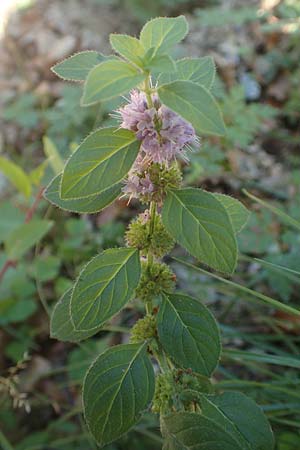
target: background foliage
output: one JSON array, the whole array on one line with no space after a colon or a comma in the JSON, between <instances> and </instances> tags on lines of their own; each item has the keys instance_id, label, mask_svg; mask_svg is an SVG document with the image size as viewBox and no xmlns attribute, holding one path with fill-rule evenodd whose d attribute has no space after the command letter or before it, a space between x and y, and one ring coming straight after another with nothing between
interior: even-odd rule
<instances>
[{"instance_id":1,"label":"background foliage","mask_svg":"<svg viewBox=\"0 0 300 450\"><path fill-rule=\"evenodd\" d=\"M109 48L105 38L111 31L134 33L145 19L155 15L187 13L192 33L176 51L177 58L186 53L197 57L210 54L215 58L218 69L213 91L221 104L228 131L226 137L205 139L200 151L192 153L189 164L184 167L186 183L234 195L244 202L252 212L248 226L239 234L239 245L242 253L236 274L230 283L193 266L194 262L176 248L170 261L177 276L179 287L192 295L201 296L220 321L224 350L215 382L221 390L239 389L260 403L271 422L279 450L295 450L300 447L299 352L300 320L288 311L289 306L299 307L299 225L299 142L299 6L297 0L245 2L202 2L162 0L150 3L139 0L112 0L76 1L70 10L69 2L36 1L11 15L1 41L2 69L7 82L1 101L3 107L0 166L0 271L8 260L13 261L3 275L0 285L0 378L0 444L5 449L95 449L80 417L80 395L82 376L96 355L109 346L128 341L128 331L141 313L133 303L99 335L81 344L64 344L49 338L48 313L95 251L122 245L124 229L138 206L133 203L127 209L121 199L102 214L80 216L59 211L40 198L41 189L61 168L65 160L92 128L113 123L107 112L118 107L116 100L80 109L81 88L73 84L60 83L50 74L49 67L70 53L88 48ZM139 423L130 434L107 449L162 448L156 422L149 416ZM290 216L291 220L242 193L242 187ZM257 292L288 307L283 311L258 296ZM23 238L16 248L16 235Z\"/></svg>"}]
</instances>

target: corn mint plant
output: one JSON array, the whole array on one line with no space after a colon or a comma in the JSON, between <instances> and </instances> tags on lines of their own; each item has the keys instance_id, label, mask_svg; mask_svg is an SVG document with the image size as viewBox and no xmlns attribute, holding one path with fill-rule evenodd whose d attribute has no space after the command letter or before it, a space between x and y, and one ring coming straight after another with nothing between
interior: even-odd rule
<instances>
[{"instance_id":1,"label":"corn mint plant","mask_svg":"<svg viewBox=\"0 0 300 450\"><path fill-rule=\"evenodd\" d=\"M51 336L64 341L78 342L92 336L135 297L145 304L145 315L133 326L129 343L110 348L98 356L86 374L83 389L84 415L90 431L101 447L119 438L138 422L142 413L147 409L159 415L165 450L218 450L271 450L274 444L271 428L259 407L250 399L238 392L216 393L211 377L218 364L221 351L219 328L213 316L200 300L175 291L176 276L161 259L178 243L194 257L214 270L227 274L233 273L237 259L236 235L247 221L248 213L244 206L233 198L199 189L181 187L180 157L187 159L190 146L199 146L199 135L224 135L225 129L220 110L210 91L215 75L214 63L210 57L173 60L169 54L171 48L185 37L189 28L184 16L173 18L157 18L145 24L139 38L118 34L110 35L111 46L118 56L105 56L94 51L80 52L53 67L53 71L64 80L84 81L82 105L89 105L129 93L129 101L116 111L120 123L115 127L101 128L91 133L79 146L66 163L63 172L50 183L44 196L60 208L81 213L90 213L100 211L121 195L137 199L145 206L144 212L131 222L126 233L126 247L107 250L95 256L82 270L72 289L66 292L54 308L51 321Z\"/></svg>"}]
</instances>

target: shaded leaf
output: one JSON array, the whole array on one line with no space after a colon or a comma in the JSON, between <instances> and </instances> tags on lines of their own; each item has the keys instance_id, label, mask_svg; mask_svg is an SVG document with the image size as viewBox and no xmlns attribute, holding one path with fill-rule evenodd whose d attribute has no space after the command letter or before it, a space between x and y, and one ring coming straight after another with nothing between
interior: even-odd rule
<instances>
[{"instance_id":1,"label":"shaded leaf","mask_svg":"<svg viewBox=\"0 0 300 450\"><path fill-rule=\"evenodd\" d=\"M145 49L147 50L154 47L154 54L165 53L171 47L181 41L186 35L188 31L188 24L185 17L183 15L173 18L159 17L149 21L145 24L141 31L140 36L140 40Z\"/></svg>"},{"instance_id":2,"label":"shaded leaf","mask_svg":"<svg viewBox=\"0 0 300 450\"><path fill-rule=\"evenodd\" d=\"M84 81L91 69L103 61L109 58L95 51L82 51L84 52L79 52L54 65L51 69L56 75L63 79L71 81Z\"/></svg>"},{"instance_id":3,"label":"shaded leaf","mask_svg":"<svg viewBox=\"0 0 300 450\"><path fill-rule=\"evenodd\" d=\"M127 92L134 88L146 78L146 75L130 64L120 59L114 59L105 61L94 67L89 73L84 86L84 90L81 102L83 106L87 106L97 102L111 99Z\"/></svg>"},{"instance_id":4,"label":"shaded leaf","mask_svg":"<svg viewBox=\"0 0 300 450\"><path fill-rule=\"evenodd\" d=\"M179 294L164 294L162 304L159 310L157 321L159 338L162 345L167 354L181 367L186 369L190 368L195 372L199 373L206 376L210 376L218 364L221 349L219 331L215 319L207 308L197 300L185 295Z\"/></svg>"},{"instance_id":5,"label":"shaded leaf","mask_svg":"<svg viewBox=\"0 0 300 450\"><path fill-rule=\"evenodd\" d=\"M44 193L44 197L51 203L60 208L65 210L80 213L95 213L100 211L106 207L114 201L120 194L122 185L119 183L105 190L100 193L81 199L74 199L66 200L60 198L60 186L61 182L62 174L55 177L50 183L47 187Z\"/></svg>"},{"instance_id":6,"label":"shaded leaf","mask_svg":"<svg viewBox=\"0 0 300 450\"><path fill-rule=\"evenodd\" d=\"M230 196L218 193L213 193L214 197L222 203L226 210L232 222L235 232L238 233L243 229L247 222L249 218L250 214L249 210L238 200Z\"/></svg>"},{"instance_id":7,"label":"shaded leaf","mask_svg":"<svg viewBox=\"0 0 300 450\"><path fill-rule=\"evenodd\" d=\"M200 58L184 58L180 60L176 61L176 70L173 72L167 73L160 75L159 80L160 85L173 82L177 80L186 81L190 81L198 84L204 86L207 90L211 89L213 83L215 78L215 73L216 71L214 62L212 57L208 56Z\"/></svg>"},{"instance_id":8,"label":"shaded leaf","mask_svg":"<svg viewBox=\"0 0 300 450\"><path fill-rule=\"evenodd\" d=\"M140 144L137 140L134 133L128 130L109 127L97 130L88 136L71 156L66 165L62 176L61 187L61 198L64 200L88 197L106 190L122 180L126 176L137 156Z\"/></svg>"},{"instance_id":9,"label":"shaded leaf","mask_svg":"<svg viewBox=\"0 0 300 450\"><path fill-rule=\"evenodd\" d=\"M132 62L140 67L143 67L143 58L145 51L144 47L137 38L124 34L110 34L110 43L113 49L122 56L129 61Z\"/></svg>"},{"instance_id":10,"label":"shaded leaf","mask_svg":"<svg viewBox=\"0 0 300 450\"><path fill-rule=\"evenodd\" d=\"M86 339L92 336L98 332L100 328L87 331L81 331L75 330L74 326L71 320L70 313L70 304L72 289L69 289L60 299L56 304L53 310L51 315L50 326L50 334L51 338L56 339L61 341L74 342L78 342L82 340Z\"/></svg>"},{"instance_id":11,"label":"shaded leaf","mask_svg":"<svg viewBox=\"0 0 300 450\"><path fill-rule=\"evenodd\" d=\"M140 274L140 263L138 250L133 248L117 248L107 250L95 257L85 266L75 284L70 306L71 317L76 330L90 330L99 327L121 310L132 297L139 282Z\"/></svg>"},{"instance_id":12,"label":"shaded leaf","mask_svg":"<svg viewBox=\"0 0 300 450\"><path fill-rule=\"evenodd\" d=\"M99 356L89 369L84 382L83 397L85 416L89 429L99 444L103 446L118 438L128 431L138 420L142 411L147 408L154 394L154 371L146 352L147 344L128 344L116 346L107 350Z\"/></svg>"},{"instance_id":13,"label":"shaded leaf","mask_svg":"<svg viewBox=\"0 0 300 450\"><path fill-rule=\"evenodd\" d=\"M224 135L226 131L221 112L217 103L214 98L206 88L191 81L175 81L173 82L162 86L158 88L158 94L162 102L171 109L182 116L186 120L191 123L197 132L201 133L217 135Z\"/></svg>"},{"instance_id":14,"label":"shaded leaf","mask_svg":"<svg viewBox=\"0 0 300 450\"><path fill-rule=\"evenodd\" d=\"M227 212L223 205L210 193L203 190L191 188L179 190L172 190L168 191L162 211L162 217L164 225L175 240L203 263L213 268L222 272L232 273L235 269L237 258L237 245L232 224Z\"/></svg>"},{"instance_id":15,"label":"shaded leaf","mask_svg":"<svg viewBox=\"0 0 300 450\"><path fill-rule=\"evenodd\" d=\"M251 399L240 393L236 392L227 392L221 395L206 396L202 395L200 398L200 403L201 413L191 413L187 412L173 413L163 418L163 428L167 442L163 449L172 449L173 442L176 450L180 448L186 450L199 450L204 448L207 450L272 450L274 447L274 440L270 426L259 407Z\"/></svg>"}]
</instances>

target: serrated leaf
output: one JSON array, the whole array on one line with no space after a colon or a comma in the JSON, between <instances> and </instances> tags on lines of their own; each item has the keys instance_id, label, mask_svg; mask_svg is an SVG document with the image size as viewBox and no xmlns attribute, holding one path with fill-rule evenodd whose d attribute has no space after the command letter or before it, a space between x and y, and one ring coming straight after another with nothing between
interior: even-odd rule
<instances>
[{"instance_id":1,"label":"serrated leaf","mask_svg":"<svg viewBox=\"0 0 300 450\"><path fill-rule=\"evenodd\" d=\"M51 69L56 75L65 80L74 81L84 81L91 69L100 63L104 61L109 57L105 56L98 52L94 51L83 51L77 53L54 65Z\"/></svg>"},{"instance_id":2,"label":"serrated leaf","mask_svg":"<svg viewBox=\"0 0 300 450\"><path fill-rule=\"evenodd\" d=\"M188 31L188 24L184 16L183 15L173 18L158 17L146 23L142 29L140 35L140 41L143 46L147 50L153 47L154 49L154 54L161 54L167 51L174 45L181 41L186 35Z\"/></svg>"},{"instance_id":3,"label":"serrated leaf","mask_svg":"<svg viewBox=\"0 0 300 450\"><path fill-rule=\"evenodd\" d=\"M45 136L43 136L43 147L45 155L46 155L53 170L56 175L62 172L62 171L64 167L64 162L59 153L54 143L49 137Z\"/></svg>"},{"instance_id":4,"label":"serrated leaf","mask_svg":"<svg viewBox=\"0 0 300 450\"><path fill-rule=\"evenodd\" d=\"M199 450L205 448L205 450L272 450L274 447L274 440L270 426L259 407L250 399L243 394L236 392L227 392L219 396L204 395L200 396L200 405L201 413L195 413L185 412L173 413L163 418L163 431L166 439L166 443L163 449L172 449L174 444L174 449L195 450Z\"/></svg>"},{"instance_id":5,"label":"serrated leaf","mask_svg":"<svg viewBox=\"0 0 300 450\"><path fill-rule=\"evenodd\" d=\"M110 43L113 49L122 56L130 62L132 62L138 66L143 67L143 58L145 51L144 47L137 38L124 34L110 34Z\"/></svg>"},{"instance_id":6,"label":"serrated leaf","mask_svg":"<svg viewBox=\"0 0 300 450\"><path fill-rule=\"evenodd\" d=\"M71 156L66 165L62 176L61 189L60 195L63 200L67 200L92 196L106 190L122 180L126 176L137 156L140 144L137 140L134 133L128 130L111 127L97 130L88 136Z\"/></svg>"},{"instance_id":7,"label":"serrated leaf","mask_svg":"<svg viewBox=\"0 0 300 450\"><path fill-rule=\"evenodd\" d=\"M197 300L188 296L180 294L164 294L162 302L159 311L157 321L159 338L164 350L179 366L186 369L190 368L195 372L206 376L210 376L218 364L221 349L219 331L215 319L207 308Z\"/></svg>"},{"instance_id":8,"label":"serrated leaf","mask_svg":"<svg viewBox=\"0 0 300 450\"><path fill-rule=\"evenodd\" d=\"M90 330L98 327L102 325L120 311L133 296L140 279L140 263L138 250L133 248L117 248L107 250L95 257L85 266L76 282L74 287L70 306L71 318L74 324L76 330Z\"/></svg>"},{"instance_id":9,"label":"serrated leaf","mask_svg":"<svg viewBox=\"0 0 300 450\"><path fill-rule=\"evenodd\" d=\"M92 336L97 333L101 329L94 329L90 331L81 331L75 330L74 326L71 320L70 313L70 304L72 289L69 289L60 299L56 304L53 310L51 315L50 326L50 332L51 338L67 342L79 342Z\"/></svg>"},{"instance_id":10,"label":"serrated leaf","mask_svg":"<svg viewBox=\"0 0 300 450\"><path fill-rule=\"evenodd\" d=\"M232 273L235 269L237 258L237 245L234 230L231 221L225 208L212 194L203 190L190 188L179 190L172 190L168 191L162 212L162 219L165 226L174 239L181 245L189 251L189 253L198 259L203 263L219 271L227 273Z\"/></svg>"},{"instance_id":11,"label":"serrated leaf","mask_svg":"<svg viewBox=\"0 0 300 450\"><path fill-rule=\"evenodd\" d=\"M191 123L197 132L201 133L217 135L224 135L226 131L221 112L216 101L207 89L200 85L190 81L174 81L174 82L160 86L158 90L158 94L162 102L171 109L182 116L186 120Z\"/></svg>"},{"instance_id":12,"label":"serrated leaf","mask_svg":"<svg viewBox=\"0 0 300 450\"><path fill-rule=\"evenodd\" d=\"M208 56L200 58L184 58L180 60L176 61L176 69L174 72L166 73L162 74L159 78L159 85L170 83L177 80L186 81L190 81L203 86L207 89L210 90L212 86L215 76L216 71L214 62L212 57Z\"/></svg>"},{"instance_id":13,"label":"serrated leaf","mask_svg":"<svg viewBox=\"0 0 300 450\"><path fill-rule=\"evenodd\" d=\"M230 196L218 193L214 193L215 198L221 202L225 208L232 222L235 232L238 233L243 229L247 222L250 216L250 212L241 202L234 198Z\"/></svg>"},{"instance_id":14,"label":"serrated leaf","mask_svg":"<svg viewBox=\"0 0 300 450\"><path fill-rule=\"evenodd\" d=\"M176 69L175 61L169 56L167 55L157 55L144 64L145 69L149 70L153 73L169 73L175 71Z\"/></svg>"},{"instance_id":15,"label":"serrated leaf","mask_svg":"<svg viewBox=\"0 0 300 450\"><path fill-rule=\"evenodd\" d=\"M22 256L33 246L42 239L45 234L49 231L53 224L53 222L51 221L34 219L27 223L21 225L14 230L7 238L5 242L5 249L7 253L8 258L12 260L17 260Z\"/></svg>"},{"instance_id":16,"label":"serrated leaf","mask_svg":"<svg viewBox=\"0 0 300 450\"><path fill-rule=\"evenodd\" d=\"M98 357L89 370L84 381L83 392L83 398L85 417L89 428L99 445L103 446L117 439L129 430L138 420L142 411L147 408L154 394L154 373L152 365L147 355L147 344L128 344L116 346L107 350Z\"/></svg>"},{"instance_id":17,"label":"serrated leaf","mask_svg":"<svg viewBox=\"0 0 300 450\"><path fill-rule=\"evenodd\" d=\"M114 201L121 193L122 184L118 183L115 185L97 194L90 196L86 198L65 200L60 198L60 189L62 174L60 174L53 179L47 187L44 193L45 199L56 206L62 209L78 213L95 213L100 211L106 207Z\"/></svg>"},{"instance_id":18,"label":"serrated leaf","mask_svg":"<svg viewBox=\"0 0 300 450\"><path fill-rule=\"evenodd\" d=\"M145 80L146 75L130 64L120 59L114 59L105 61L94 67L89 73L84 86L84 90L81 102L84 107L101 101L105 101L116 97L129 91Z\"/></svg>"},{"instance_id":19,"label":"serrated leaf","mask_svg":"<svg viewBox=\"0 0 300 450\"><path fill-rule=\"evenodd\" d=\"M26 197L29 198L31 194L31 182L29 177L23 170L23 169L13 162L4 157L0 157L0 172L2 172L16 188L20 192Z\"/></svg>"}]
</instances>

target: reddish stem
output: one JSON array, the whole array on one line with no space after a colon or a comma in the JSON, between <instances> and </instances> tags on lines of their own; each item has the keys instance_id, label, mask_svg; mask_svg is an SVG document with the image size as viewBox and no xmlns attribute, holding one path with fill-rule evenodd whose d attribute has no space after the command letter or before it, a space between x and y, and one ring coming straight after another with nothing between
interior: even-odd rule
<instances>
[{"instance_id":1,"label":"reddish stem","mask_svg":"<svg viewBox=\"0 0 300 450\"><path fill-rule=\"evenodd\" d=\"M16 267L17 263L16 261L11 260L7 260L0 271L0 282L1 282L7 270L11 267Z\"/></svg>"},{"instance_id":2,"label":"reddish stem","mask_svg":"<svg viewBox=\"0 0 300 450\"><path fill-rule=\"evenodd\" d=\"M37 208L39 203L42 198L45 188L43 187L41 187L37 194L34 202L32 205L28 210L25 217L25 223L29 223L31 220Z\"/></svg>"},{"instance_id":3,"label":"reddish stem","mask_svg":"<svg viewBox=\"0 0 300 450\"><path fill-rule=\"evenodd\" d=\"M37 209L39 203L42 198L45 188L41 187L37 194L35 199L32 205L28 210L25 217L25 223L29 223L32 220L33 216ZM5 274L10 267L16 267L18 262L18 261L8 259L4 264L0 271L0 282L1 282Z\"/></svg>"}]
</instances>

